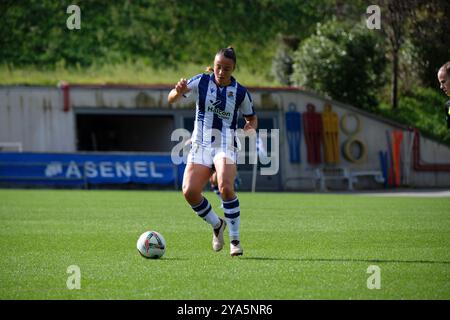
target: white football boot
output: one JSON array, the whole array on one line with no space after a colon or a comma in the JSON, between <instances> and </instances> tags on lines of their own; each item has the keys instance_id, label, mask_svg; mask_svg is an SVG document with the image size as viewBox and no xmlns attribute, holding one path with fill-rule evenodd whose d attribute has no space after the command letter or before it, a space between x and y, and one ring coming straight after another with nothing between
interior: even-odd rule
<instances>
[{"instance_id":1,"label":"white football boot","mask_svg":"<svg viewBox=\"0 0 450 320\"><path fill-rule=\"evenodd\" d=\"M238 240L232 240L230 243L230 254L232 257L237 256L243 255L243 250L240 244L240 241Z\"/></svg>"},{"instance_id":2,"label":"white football boot","mask_svg":"<svg viewBox=\"0 0 450 320\"><path fill-rule=\"evenodd\" d=\"M215 251L219 251L223 248L224 244L224 231L227 225L225 220L220 218L219 218L221 221L221 226L217 229L213 229L213 238L212 243L214 252Z\"/></svg>"}]
</instances>

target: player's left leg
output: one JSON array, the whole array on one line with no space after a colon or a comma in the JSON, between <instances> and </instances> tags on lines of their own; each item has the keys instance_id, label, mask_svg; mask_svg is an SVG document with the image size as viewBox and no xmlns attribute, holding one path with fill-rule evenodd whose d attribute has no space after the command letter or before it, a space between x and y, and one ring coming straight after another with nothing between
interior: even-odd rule
<instances>
[{"instance_id":1,"label":"player's left leg","mask_svg":"<svg viewBox=\"0 0 450 320\"><path fill-rule=\"evenodd\" d=\"M217 178L217 174L214 167L214 171L211 176L209 180L211 188L217 196L219 199L221 203L221 207L223 207L221 194L220 193Z\"/></svg>"},{"instance_id":2,"label":"player's left leg","mask_svg":"<svg viewBox=\"0 0 450 320\"><path fill-rule=\"evenodd\" d=\"M214 163L216 170L219 189L223 200L224 214L229 227L230 245L230 252L231 256L243 255L243 251L240 242L240 212L239 201L234 189L234 182L236 174L236 162L234 153L219 152L214 158Z\"/></svg>"}]
</instances>

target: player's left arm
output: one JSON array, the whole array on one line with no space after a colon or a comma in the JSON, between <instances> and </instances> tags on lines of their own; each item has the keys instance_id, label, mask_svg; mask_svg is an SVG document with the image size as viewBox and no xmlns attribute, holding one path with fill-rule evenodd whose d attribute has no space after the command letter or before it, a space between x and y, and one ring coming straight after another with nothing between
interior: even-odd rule
<instances>
[{"instance_id":1,"label":"player's left arm","mask_svg":"<svg viewBox=\"0 0 450 320\"><path fill-rule=\"evenodd\" d=\"M256 131L258 124L258 120L256 114L255 115L249 116L244 116L244 118L246 122L244 126L244 132L249 135L252 135L256 133Z\"/></svg>"},{"instance_id":2,"label":"player's left arm","mask_svg":"<svg viewBox=\"0 0 450 320\"><path fill-rule=\"evenodd\" d=\"M244 126L244 131L247 135L251 135L256 134L256 130L258 126L258 119L253 107L253 103L250 95L248 91L247 91L243 100L240 107L243 114L243 116L246 122Z\"/></svg>"}]
</instances>

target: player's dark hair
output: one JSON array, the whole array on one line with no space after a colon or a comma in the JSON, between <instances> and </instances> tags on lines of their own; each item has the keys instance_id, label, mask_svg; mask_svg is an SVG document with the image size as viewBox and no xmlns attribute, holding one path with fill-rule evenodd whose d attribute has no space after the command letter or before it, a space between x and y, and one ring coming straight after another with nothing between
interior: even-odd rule
<instances>
[{"instance_id":1,"label":"player's dark hair","mask_svg":"<svg viewBox=\"0 0 450 320\"><path fill-rule=\"evenodd\" d=\"M440 70L445 70L447 78L448 77L450 76L450 61L448 62L447 62L443 65L441 66Z\"/></svg>"},{"instance_id":2,"label":"player's dark hair","mask_svg":"<svg viewBox=\"0 0 450 320\"><path fill-rule=\"evenodd\" d=\"M233 60L235 67L237 61L235 52L233 47L232 46L228 46L230 47L220 49L216 54L216 56L218 55L222 55L227 58ZM206 69L206 72L212 72L215 70L210 66L209 65Z\"/></svg>"},{"instance_id":3,"label":"player's dark hair","mask_svg":"<svg viewBox=\"0 0 450 320\"><path fill-rule=\"evenodd\" d=\"M216 55L218 55L220 54L229 59L233 60L233 61L236 66L237 61L235 52L233 47L232 46L228 46L230 47L224 48L219 50Z\"/></svg>"}]
</instances>

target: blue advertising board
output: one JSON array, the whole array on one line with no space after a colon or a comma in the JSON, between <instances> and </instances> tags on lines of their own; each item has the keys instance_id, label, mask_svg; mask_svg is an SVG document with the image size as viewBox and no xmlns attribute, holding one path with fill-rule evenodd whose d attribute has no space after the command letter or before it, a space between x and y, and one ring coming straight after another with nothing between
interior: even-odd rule
<instances>
[{"instance_id":1,"label":"blue advertising board","mask_svg":"<svg viewBox=\"0 0 450 320\"><path fill-rule=\"evenodd\" d=\"M170 155L124 154L94 153L96 154L70 153L6 153L0 153L0 182L27 183L63 185L108 184L116 184L135 183L144 184L173 185L179 181L179 168L172 163Z\"/></svg>"}]
</instances>

